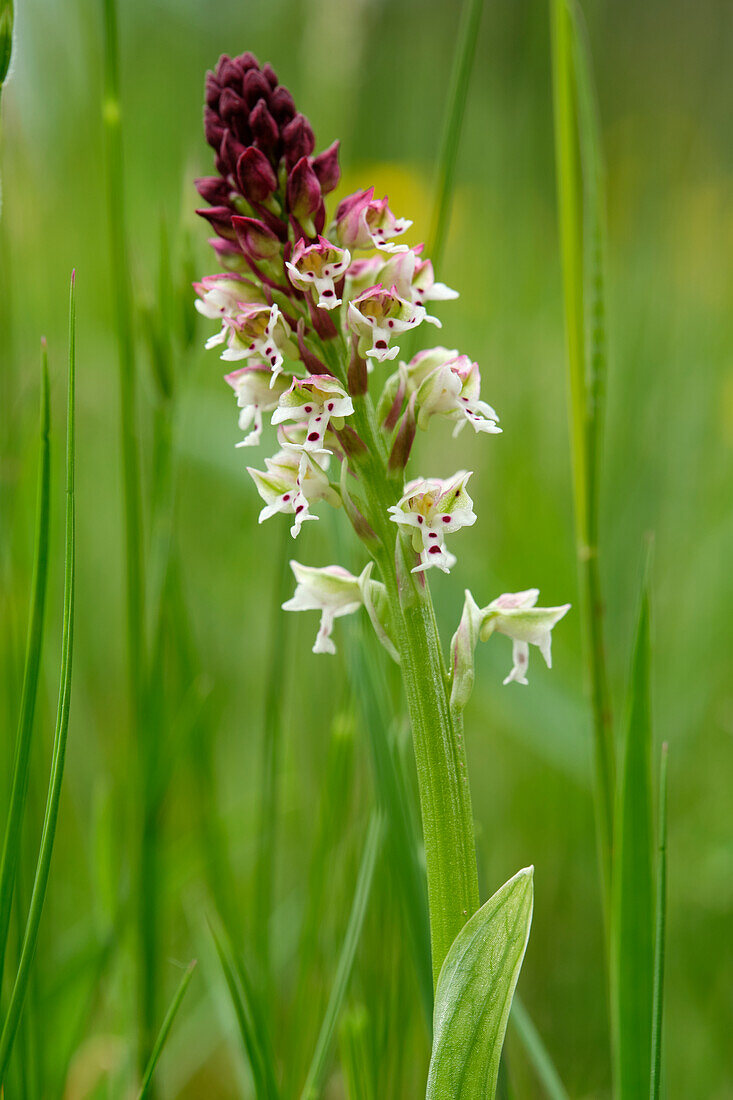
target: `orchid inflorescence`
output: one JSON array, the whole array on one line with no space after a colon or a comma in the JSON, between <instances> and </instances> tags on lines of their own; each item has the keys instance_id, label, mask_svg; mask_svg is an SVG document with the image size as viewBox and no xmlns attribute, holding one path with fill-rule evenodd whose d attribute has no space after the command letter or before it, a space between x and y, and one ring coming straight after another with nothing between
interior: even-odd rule
<instances>
[{"instance_id":1,"label":"orchid inflorescence","mask_svg":"<svg viewBox=\"0 0 733 1100\"><path fill-rule=\"evenodd\" d=\"M396 571L398 599L403 602L432 566L447 573L457 560L446 546L446 537L477 521L467 487L471 473L462 470L448 478L419 478L402 483L416 429L426 430L434 416L452 422L455 436L469 423L476 433L500 433L497 413L481 398L479 365L457 351L438 346L400 361L400 340L424 322L441 328L441 321L427 311L431 303L457 298L457 292L438 282L421 246L411 248L399 240L412 223L393 214L386 198L376 198L372 187L343 198L329 224L324 199L339 183L338 142L316 156L313 130L269 65L261 67L251 53L233 59L223 55L206 80L205 133L215 153L217 175L196 181L208 207L198 211L213 227L212 245L224 271L195 282L198 312L221 325L205 346L221 348L221 359L238 365L224 377L236 396L243 439L236 446L252 447L260 444L265 413L277 428L279 452L249 472L264 503L259 522L279 512L293 516L291 532L295 538L318 502L341 506L383 574L383 581L371 579L371 563L358 578L339 566L314 568L291 562L298 588L285 610L321 610L322 620L313 652L336 652L330 633L335 619L365 606L381 641L397 661L401 650L383 564ZM537 590L502 596L480 609L468 592L463 617L453 641L453 698L462 704L473 675L473 650L478 639L500 631L514 640L514 663L507 680L525 684L529 644L536 644L550 666L550 629L569 607L536 608ZM369 395L370 375L383 387L375 408ZM332 459L342 462L340 479L330 480ZM384 380L382 364L395 361L396 369Z\"/></svg>"}]
</instances>

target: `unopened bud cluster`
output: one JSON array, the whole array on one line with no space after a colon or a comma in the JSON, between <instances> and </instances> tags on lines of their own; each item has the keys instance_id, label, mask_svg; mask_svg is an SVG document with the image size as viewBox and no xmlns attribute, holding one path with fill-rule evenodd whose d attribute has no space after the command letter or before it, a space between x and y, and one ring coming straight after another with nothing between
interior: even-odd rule
<instances>
[{"instance_id":1,"label":"unopened bud cluster","mask_svg":"<svg viewBox=\"0 0 733 1100\"><path fill-rule=\"evenodd\" d=\"M343 509L367 546L376 526L391 533L393 548L400 539L412 556L409 573L421 575L433 566L447 573L457 561L445 539L477 521L467 487L471 474L463 470L446 478L419 478L402 483L416 429L427 430L434 416L452 423L454 437L469 423L476 433L499 433L498 415L481 397L479 365L457 351L438 346L402 362L399 343L424 322L439 327L442 322L429 312L432 303L457 298L456 292L436 281L430 259L399 240L412 223L393 214L386 198L377 198L372 187L343 198L329 222L324 199L339 182L338 142L316 155L314 132L268 64L262 67L250 53L237 58L222 57L206 82L205 133L215 153L217 175L196 181L207 208L199 211L216 232L211 242L224 271L196 282L197 310L218 325L207 341L234 368L224 376L236 395L243 448L259 445L266 413L277 430L278 451L259 468L247 468L264 503L259 522L281 512L290 515L294 538L320 502ZM469 595L454 645L453 703L463 706L473 677L473 649L477 640L499 631L514 639L514 666L507 680L525 683L528 645L538 644L549 665L550 629L567 608L535 609L537 591L502 596L481 611ZM371 578L372 563L357 578L337 565L316 569L292 562L298 588L285 610L321 610L322 618L314 652L335 652L331 634L335 619L365 606L380 639L397 660L400 656L384 584ZM375 401L384 454L384 483L396 490L380 516L364 515L347 489L347 474L368 478L375 457L359 430L359 413L372 385L380 388ZM333 462L342 462L342 477L332 477Z\"/></svg>"}]
</instances>

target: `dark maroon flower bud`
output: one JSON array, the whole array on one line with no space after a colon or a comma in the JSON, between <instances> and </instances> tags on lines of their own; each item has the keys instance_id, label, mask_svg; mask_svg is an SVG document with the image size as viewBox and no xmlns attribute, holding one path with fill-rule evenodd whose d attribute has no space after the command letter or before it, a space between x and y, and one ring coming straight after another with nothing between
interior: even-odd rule
<instances>
[{"instance_id":1,"label":"dark maroon flower bud","mask_svg":"<svg viewBox=\"0 0 733 1100\"><path fill-rule=\"evenodd\" d=\"M249 69L260 69L258 58L251 52L247 51L236 59L239 69L243 76Z\"/></svg>"},{"instance_id":2,"label":"dark maroon flower bud","mask_svg":"<svg viewBox=\"0 0 733 1100\"><path fill-rule=\"evenodd\" d=\"M368 385L368 373L366 360L361 357L358 352L358 337L355 333L352 337L352 348L350 360L347 371L347 384L349 392L352 396L362 396L367 393Z\"/></svg>"},{"instance_id":3,"label":"dark maroon flower bud","mask_svg":"<svg viewBox=\"0 0 733 1100\"><path fill-rule=\"evenodd\" d=\"M246 148L239 158L236 169L237 180L244 196L253 202L261 203L267 199L275 190L277 186L277 177L266 155L253 146Z\"/></svg>"},{"instance_id":4,"label":"dark maroon flower bud","mask_svg":"<svg viewBox=\"0 0 733 1100\"><path fill-rule=\"evenodd\" d=\"M229 188L226 182L220 176L199 178L194 181L197 191L204 200L214 206L223 205L227 203L229 196Z\"/></svg>"},{"instance_id":5,"label":"dark maroon flower bud","mask_svg":"<svg viewBox=\"0 0 733 1100\"><path fill-rule=\"evenodd\" d=\"M338 158L340 142L336 140L332 145L313 160L313 169L319 181L323 195L327 194L334 190L340 180L340 169Z\"/></svg>"},{"instance_id":6,"label":"dark maroon flower bud","mask_svg":"<svg viewBox=\"0 0 733 1100\"><path fill-rule=\"evenodd\" d=\"M249 118L249 125L255 142L259 148L268 153L275 150L279 137L279 128L269 111L265 101L261 99L250 113Z\"/></svg>"},{"instance_id":7,"label":"dark maroon flower bud","mask_svg":"<svg viewBox=\"0 0 733 1100\"><path fill-rule=\"evenodd\" d=\"M231 124L232 120L236 118L246 111L246 106L244 100L231 87L225 87L221 93L219 100L218 112L222 119Z\"/></svg>"},{"instance_id":8,"label":"dark maroon flower bud","mask_svg":"<svg viewBox=\"0 0 733 1100\"><path fill-rule=\"evenodd\" d=\"M268 102L271 90L270 86L265 76L259 70L251 69L245 74L242 84L243 96L250 110L257 104L258 100L263 99Z\"/></svg>"},{"instance_id":9,"label":"dark maroon flower bud","mask_svg":"<svg viewBox=\"0 0 733 1100\"><path fill-rule=\"evenodd\" d=\"M282 245L277 236L261 222L252 218L235 215L232 218L232 224L238 242L244 253L255 262L272 258L280 253Z\"/></svg>"},{"instance_id":10,"label":"dark maroon flower bud","mask_svg":"<svg viewBox=\"0 0 733 1100\"><path fill-rule=\"evenodd\" d=\"M287 169L291 168L303 157L309 157L313 151L315 144L314 134L309 122L302 114L298 114L283 128L283 138Z\"/></svg>"},{"instance_id":11,"label":"dark maroon flower bud","mask_svg":"<svg viewBox=\"0 0 733 1100\"><path fill-rule=\"evenodd\" d=\"M205 101L207 106L211 108L217 108L221 91L221 87L213 72L208 72L206 76L205 85Z\"/></svg>"},{"instance_id":12,"label":"dark maroon flower bud","mask_svg":"<svg viewBox=\"0 0 733 1100\"><path fill-rule=\"evenodd\" d=\"M296 107L293 98L287 89L281 86L275 89L270 98L269 107L271 113L281 127L284 127L296 115Z\"/></svg>"},{"instance_id":13,"label":"dark maroon flower bud","mask_svg":"<svg viewBox=\"0 0 733 1100\"><path fill-rule=\"evenodd\" d=\"M219 235L228 239L234 239L234 232L231 225L231 210L225 206L218 206L216 207L197 209L196 213L205 218Z\"/></svg>"},{"instance_id":14,"label":"dark maroon flower bud","mask_svg":"<svg viewBox=\"0 0 733 1100\"><path fill-rule=\"evenodd\" d=\"M208 106L204 113L204 128L206 140L211 147L218 151L222 140L226 131L224 124L217 113Z\"/></svg>"},{"instance_id":15,"label":"dark maroon flower bud","mask_svg":"<svg viewBox=\"0 0 733 1100\"><path fill-rule=\"evenodd\" d=\"M290 173L287 183L287 202L289 210L296 219L302 223L311 218L317 211L322 201L320 185L307 157L303 156L295 165Z\"/></svg>"},{"instance_id":16,"label":"dark maroon flower bud","mask_svg":"<svg viewBox=\"0 0 733 1100\"><path fill-rule=\"evenodd\" d=\"M266 63L262 69L263 74L266 78L272 89L275 89L279 84L278 78L274 70L270 64Z\"/></svg>"},{"instance_id":17,"label":"dark maroon flower bud","mask_svg":"<svg viewBox=\"0 0 733 1100\"><path fill-rule=\"evenodd\" d=\"M216 162L216 166L222 174L226 176L235 172L238 161L244 151L244 147L234 136L231 130L227 129L223 135Z\"/></svg>"}]
</instances>

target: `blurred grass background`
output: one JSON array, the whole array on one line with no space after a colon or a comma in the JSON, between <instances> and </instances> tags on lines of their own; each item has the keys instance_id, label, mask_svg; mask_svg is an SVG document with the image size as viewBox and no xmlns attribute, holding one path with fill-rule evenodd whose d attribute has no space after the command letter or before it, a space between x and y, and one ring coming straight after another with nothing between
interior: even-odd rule
<instances>
[{"instance_id":1,"label":"blurred grass background","mask_svg":"<svg viewBox=\"0 0 733 1100\"><path fill-rule=\"evenodd\" d=\"M670 741L670 886L666 1031L669 1096L733 1098L731 909L733 905L731 616L733 385L733 236L730 54L733 12L725 0L622 2L585 5L598 84L608 173L611 356L601 526L611 685L620 720L646 532L655 534L653 707L657 738ZM76 662L65 792L29 1018L43 1023L40 1036L25 1028L39 1096L121 1095L102 1081L124 1082L133 1055L134 999L128 913L136 797L127 720L117 387L102 159L100 10L94 0L27 0L19 6L12 78L2 98L0 304L2 798L10 772L31 566L40 336L48 337L54 390L55 535L45 669L26 832L30 875L45 792L61 611L61 477L66 290L70 268L78 269L78 585ZM486 4L461 145L455 206L441 277L462 296L441 309L441 341L479 359L486 399L500 411L504 435L487 440L436 434L420 441L411 469L439 477L469 467L479 522L456 541L460 567L432 585L446 643L457 623L464 586L483 604L502 591L539 585L543 602L577 601L567 430L560 271L556 231L547 8L540 0ZM178 362L176 545L204 710L192 715L192 689L162 663L170 704L160 749L167 786L161 814L161 1015L181 975L175 960L202 959L162 1062L163 1096L241 1096L242 1067L206 924L205 829L224 837L231 866L221 886L238 917L242 944L252 950L264 681L281 542L280 520L256 526L260 502L245 473L233 402L200 328L193 354ZM413 225L411 244L429 232L433 175L456 29L454 6L437 0L269 1L201 5L185 0L124 0L120 17L128 217L137 307L155 306L161 216L168 226L182 309L191 297L181 259L190 233L199 274L215 271L191 180L211 168L201 129L203 75L222 52L252 51L272 64L313 124L320 148L342 139L343 193L373 183ZM552 674L533 659L528 690L501 687L511 648L500 638L480 651L478 685L465 719L484 897L527 862L536 864L536 914L520 987L572 1097L604 1097L609 1087L602 930L590 786L590 730L576 614L557 630ZM274 1043L282 1063L308 1066L347 919L372 796L369 749L348 682L349 648L362 637L350 623L337 626L338 658L310 655L316 616L293 616L282 672L284 730L276 898L271 924L276 992ZM382 1069L378 1097L417 1095L429 1048L396 886L382 861L357 959L342 1042L358 1034ZM338 516L324 515L292 548L308 564L359 563ZM141 433L148 441L155 391L140 325ZM541 1095L510 1039L509 1070L518 1097ZM203 793L201 743L214 759L214 799ZM308 904L320 907L306 954L298 932ZM308 964L306 1005L293 1003L297 970ZM324 829L326 871L310 858ZM334 1071L330 1096L343 1095Z\"/></svg>"}]
</instances>

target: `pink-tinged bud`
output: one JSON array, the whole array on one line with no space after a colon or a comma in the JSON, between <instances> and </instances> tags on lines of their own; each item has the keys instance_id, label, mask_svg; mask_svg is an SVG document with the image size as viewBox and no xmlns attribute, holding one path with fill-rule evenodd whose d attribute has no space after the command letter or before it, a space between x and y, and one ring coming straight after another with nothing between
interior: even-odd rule
<instances>
[{"instance_id":1,"label":"pink-tinged bud","mask_svg":"<svg viewBox=\"0 0 733 1100\"><path fill-rule=\"evenodd\" d=\"M322 200L320 185L307 157L303 156L295 165L289 175L287 183L287 204L292 215L301 223L309 221L318 210Z\"/></svg>"},{"instance_id":2,"label":"pink-tinged bud","mask_svg":"<svg viewBox=\"0 0 733 1100\"><path fill-rule=\"evenodd\" d=\"M362 396L367 393L368 385L368 372L366 360L359 354L358 347L358 338L354 335L352 338L352 350L347 372L347 383L349 391L352 396Z\"/></svg>"},{"instance_id":3,"label":"pink-tinged bud","mask_svg":"<svg viewBox=\"0 0 733 1100\"><path fill-rule=\"evenodd\" d=\"M319 181L323 195L327 194L334 190L340 180L340 168L338 160L340 143L336 140L330 147L316 157L313 162L313 169Z\"/></svg>"},{"instance_id":4,"label":"pink-tinged bud","mask_svg":"<svg viewBox=\"0 0 733 1100\"><path fill-rule=\"evenodd\" d=\"M206 140L211 147L218 151L222 140L226 131L219 115L212 108L206 107L204 114L204 129Z\"/></svg>"},{"instance_id":5,"label":"pink-tinged bud","mask_svg":"<svg viewBox=\"0 0 733 1100\"><path fill-rule=\"evenodd\" d=\"M302 319L298 321L297 330L297 340L300 358L309 373L316 375L328 374L330 373L324 363L312 352L307 348L304 338L305 324Z\"/></svg>"},{"instance_id":6,"label":"pink-tinged bud","mask_svg":"<svg viewBox=\"0 0 733 1100\"><path fill-rule=\"evenodd\" d=\"M224 179L218 176L213 177L205 177L194 180L195 186L199 194L204 200L212 205L217 206L225 205L229 197L229 187Z\"/></svg>"},{"instance_id":7,"label":"pink-tinged bud","mask_svg":"<svg viewBox=\"0 0 733 1100\"><path fill-rule=\"evenodd\" d=\"M294 117L296 113L296 107L292 96L286 88L282 87L277 87L270 98L269 108L271 113L281 127L285 127Z\"/></svg>"},{"instance_id":8,"label":"pink-tinged bud","mask_svg":"<svg viewBox=\"0 0 733 1100\"><path fill-rule=\"evenodd\" d=\"M270 85L263 73L255 69L251 69L245 74L242 84L243 96L250 110L254 108L259 99L263 99L267 102L271 90Z\"/></svg>"},{"instance_id":9,"label":"pink-tinged bud","mask_svg":"<svg viewBox=\"0 0 733 1100\"><path fill-rule=\"evenodd\" d=\"M250 146L244 150L237 162L237 179L242 192L249 201L260 203L265 201L275 190L277 186L277 177L267 157L257 148Z\"/></svg>"},{"instance_id":10,"label":"pink-tinged bud","mask_svg":"<svg viewBox=\"0 0 733 1100\"><path fill-rule=\"evenodd\" d=\"M393 473L406 467L414 440L416 429L415 404L413 395L401 420L398 428L388 462L388 470Z\"/></svg>"},{"instance_id":11,"label":"pink-tinged bud","mask_svg":"<svg viewBox=\"0 0 733 1100\"><path fill-rule=\"evenodd\" d=\"M196 213L206 219L211 225L215 232L221 236L230 240L234 240L234 233L231 224L231 212L228 207L220 206L215 207L197 209Z\"/></svg>"},{"instance_id":12,"label":"pink-tinged bud","mask_svg":"<svg viewBox=\"0 0 733 1100\"><path fill-rule=\"evenodd\" d=\"M261 222L252 218L235 215L232 218L232 224L238 243L246 255L254 262L271 259L279 254L282 246L277 236Z\"/></svg>"},{"instance_id":13,"label":"pink-tinged bud","mask_svg":"<svg viewBox=\"0 0 733 1100\"><path fill-rule=\"evenodd\" d=\"M315 144L313 131L307 119L301 114L297 114L283 129L283 138L287 169L291 168L303 157L308 157L313 151Z\"/></svg>"},{"instance_id":14,"label":"pink-tinged bud","mask_svg":"<svg viewBox=\"0 0 733 1100\"><path fill-rule=\"evenodd\" d=\"M262 69L263 74L267 80L271 88L274 89L278 86L278 78L270 63L266 63Z\"/></svg>"},{"instance_id":15,"label":"pink-tinged bud","mask_svg":"<svg viewBox=\"0 0 733 1100\"><path fill-rule=\"evenodd\" d=\"M397 386L394 399L390 408L383 422L383 426L386 430L391 432L397 424L404 401L407 385L407 375L402 366L397 376Z\"/></svg>"},{"instance_id":16,"label":"pink-tinged bud","mask_svg":"<svg viewBox=\"0 0 733 1100\"><path fill-rule=\"evenodd\" d=\"M249 123L255 143L264 151L270 153L275 149L279 136L278 126L270 113L264 100L260 100L249 115Z\"/></svg>"}]
</instances>

